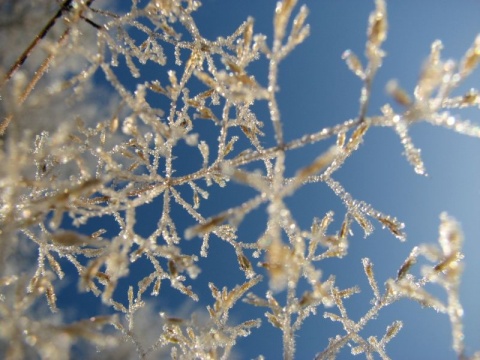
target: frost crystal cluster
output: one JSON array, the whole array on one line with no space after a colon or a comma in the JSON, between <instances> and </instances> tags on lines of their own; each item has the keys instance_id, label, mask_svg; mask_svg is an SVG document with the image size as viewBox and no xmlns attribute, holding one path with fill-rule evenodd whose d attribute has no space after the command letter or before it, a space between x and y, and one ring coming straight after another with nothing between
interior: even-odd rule
<instances>
[{"instance_id":1,"label":"frost crystal cluster","mask_svg":"<svg viewBox=\"0 0 480 360\"><path fill-rule=\"evenodd\" d=\"M268 342L283 344L283 359L295 359L300 331L308 317L338 324L338 333L315 333L330 340L317 349L316 359L334 359L345 350L368 359L389 359L389 344L402 329L402 319L394 320L379 334L365 330L385 309L406 298L446 315L451 322L452 348L459 359L480 358L465 352L462 307L458 291L463 268L462 233L458 222L445 212L440 215L438 243L418 244L383 284L379 282L371 258L363 258L362 264L348 264L349 244L371 234L375 226L386 229L401 242L407 239L402 220L350 194L336 175L374 127L389 128L397 134L405 156L415 173L426 175L422 154L410 135L411 126L424 122L468 136L480 137L480 126L454 114L459 108L479 107L480 99L475 89L456 96L455 91L480 63L480 36L457 62L442 59L442 42L434 42L411 95L394 80L386 85L391 102L378 109L369 109L373 83L387 55L383 48L389 32L386 1L372 1L363 55L346 49L342 60L362 84L357 116L327 128L318 122L318 130L293 140L288 137L283 124L297 120L282 118L278 99L280 66L309 35L308 8L294 0L281 0L272 9L273 29L271 38L257 32L255 18L248 18L231 34L220 34L213 40L203 36L195 17L202 4L199 0L108 1L104 0L29 1L7 0L0 3L0 134L0 358L7 359L127 358L219 359L242 358L238 343L268 327L281 336ZM319 214L303 228L287 202L306 186L321 186L342 201L343 212ZM362 265L372 296L368 310L359 318L349 318L359 287L342 287L333 275L324 275L323 266L334 258L347 267ZM307 166L299 166L293 174L286 172L286 158L293 150L327 144ZM213 271L231 274L235 282L226 286L208 279L199 282L206 262L219 266ZM254 238L239 235L250 214L263 214L263 231ZM219 243L234 261L225 262L211 254ZM171 298L196 301L198 305L165 306ZM230 203L218 194L235 194L239 188L249 189ZM148 230L142 223L146 208L152 217ZM256 63L264 64L264 72L254 71ZM88 297L89 310L81 304Z\"/></svg>"}]
</instances>

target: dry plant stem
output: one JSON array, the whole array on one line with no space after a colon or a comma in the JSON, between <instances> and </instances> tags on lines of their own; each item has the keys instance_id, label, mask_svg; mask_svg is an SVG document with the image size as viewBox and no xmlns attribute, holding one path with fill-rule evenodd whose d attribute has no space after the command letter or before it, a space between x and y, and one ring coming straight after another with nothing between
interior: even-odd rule
<instances>
[{"instance_id":1,"label":"dry plant stem","mask_svg":"<svg viewBox=\"0 0 480 360\"><path fill-rule=\"evenodd\" d=\"M372 76L367 76L365 80L364 85L361 90L360 101L360 111L358 117L358 122L362 124L365 120L367 114L369 101L371 92L372 80Z\"/></svg>"},{"instance_id":2,"label":"dry plant stem","mask_svg":"<svg viewBox=\"0 0 480 360\"><path fill-rule=\"evenodd\" d=\"M411 98L397 86L389 86L393 100L401 102L400 112L388 104L377 110L378 116L370 116L372 83L385 55L381 48L387 36L386 3L378 0L370 16L366 46L367 69L352 51L343 53L348 67L363 83L355 118L327 128L317 118L318 130L287 142L285 123L298 121L281 117L277 94L282 60L309 36L306 5L297 8L297 0L279 0L273 18L273 41L255 32L253 18L246 19L231 34L219 34L215 40L204 38L193 14L200 5L200 0L134 0L125 14L90 9L91 0L60 1L60 8L10 70L2 85L8 81L60 17L71 21L25 89L19 86L14 100L15 118L29 114L23 125L44 118L26 131L12 125L0 151L0 161L8 166L0 174L0 357L5 346L8 360L16 360L30 355L55 360L73 356L74 343L82 339L93 347L114 340L100 357L117 358L225 359L235 356L235 343L259 327L275 326L285 360L303 356L296 342L305 320L313 314L338 323L341 330L326 335L331 339L325 349L318 349L317 359L332 359L349 347L353 355L389 359L386 346L402 327L402 321L395 320L379 335L367 325L381 315L381 310L404 297L448 315L452 324L453 350L464 360L462 309L458 295L462 265L461 232L454 220L442 215L440 245L416 246L381 292L374 275L373 264L367 257L361 261L372 292L371 301L359 319L350 319L348 298L361 291L356 287L340 289L333 274L324 279L324 259L333 259L343 268L357 268L348 255L349 241L362 241L355 227L360 226L365 237L373 233L375 222L401 241L405 240L404 223L351 195L335 176L361 146L370 127L384 126L396 132L414 168L422 161L408 133L410 126L421 121L480 138L480 127L447 112L480 104L476 89L463 96L451 97L459 82L470 74L480 60L480 36L457 68L453 61L441 62L439 44L433 45L430 59ZM89 292L116 313L115 318L90 318L71 325L50 326L51 316L37 322L31 317L37 304L45 303L55 312L58 283L71 276L81 291ZM336 216L331 210L312 219L296 219L288 200L309 183L326 187L344 206ZM219 265L231 282L221 289L210 282L211 298L203 298L202 283L195 280L200 271L213 271L200 257L217 264L208 245L226 244L234 260ZM169 297L176 292L201 304L187 314L171 314L155 296ZM287 158L293 150L316 151L312 143L334 143L305 166L286 170ZM264 307L265 320L248 317L243 324L234 324L239 300L253 306ZM31 246L37 261L29 259L24 271L7 256L25 242ZM250 219L266 208L266 217L260 234L241 236ZM254 193L231 204L220 196L234 190L232 181ZM96 28L96 36L73 36L78 21L85 21ZM251 64L260 58L268 61L267 81L260 81ZM61 97L68 92L72 101L56 102L53 109L43 109L43 95ZM420 280L411 271L419 254L434 265L420 269ZM428 284L440 285L447 292L446 303L429 293ZM268 127L256 112L256 104L266 101L269 110ZM94 12L106 15L101 27L88 18ZM114 325L114 334L96 327L103 324ZM142 280L132 276L136 266L142 266ZM70 276L65 262L78 271ZM111 98L101 91L103 84L111 93ZM146 210L152 213L153 218L141 218ZM60 62L72 60L66 71ZM0 127L4 133L12 115ZM144 321L138 310L150 312ZM275 143L264 149L270 135ZM35 87L35 100L26 101ZM51 131L51 118L60 126ZM259 284L269 289L260 295ZM126 299L121 287L128 283ZM63 46L69 38L73 46ZM12 267L15 276L6 273ZM299 225L310 220L310 226Z\"/></svg>"},{"instance_id":3,"label":"dry plant stem","mask_svg":"<svg viewBox=\"0 0 480 360\"><path fill-rule=\"evenodd\" d=\"M280 120L280 115L275 95L277 84L278 64L276 60L276 54L277 53L273 52L273 58L270 62L269 69L269 84L268 88L269 98L268 104L270 112L271 120L273 124L275 132L275 137L278 145L281 149L284 146L283 131Z\"/></svg>"},{"instance_id":4,"label":"dry plant stem","mask_svg":"<svg viewBox=\"0 0 480 360\"><path fill-rule=\"evenodd\" d=\"M61 16L66 12L70 11L70 7L73 0L65 0L60 8L39 33L19 57L5 75L0 85L0 88L6 84L25 61L36 46L47 34ZM35 73L35 74L18 100L18 106L21 106L28 97L31 92L47 70L50 64L54 58L56 54L50 53ZM13 114L9 114L0 124L0 136L4 134L14 116ZM67 28L58 40L57 45L59 48L64 45L67 39L71 28ZM87 22L98 29L100 29L98 25L86 19ZM89 0L84 4L88 8L94 0ZM83 18L81 12L79 17Z\"/></svg>"},{"instance_id":5,"label":"dry plant stem","mask_svg":"<svg viewBox=\"0 0 480 360\"><path fill-rule=\"evenodd\" d=\"M17 106L21 106L31 93L38 82L43 76L48 69L50 64L56 55L51 53L42 63L41 65L35 73L34 76L27 85L25 89L19 98ZM0 124L0 135L4 134L14 116L13 114L9 114ZM68 37L70 31L70 27L64 31L64 32L58 41L58 46L60 47L64 45Z\"/></svg>"},{"instance_id":6,"label":"dry plant stem","mask_svg":"<svg viewBox=\"0 0 480 360\"><path fill-rule=\"evenodd\" d=\"M285 360L293 360L295 355L296 344L295 339L295 331L292 325L292 316L291 309L293 308L296 297L296 287L288 286L287 284L287 302L285 308L286 312L284 316L284 321L282 330L283 344L284 350L283 354Z\"/></svg>"},{"instance_id":7,"label":"dry plant stem","mask_svg":"<svg viewBox=\"0 0 480 360\"><path fill-rule=\"evenodd\" d=\"M26 60L32 51L35 47L47 34L50 30L55 24L58 19L65 13L63 12L68 12L70 7L73 0L65 0L59 9L51 19L47 23L42 30L38 33L34 39L30 44L19 57L5 75L0 85L1 88L6 82L10 80L13 75L20 67ZM84 6L88 7L92 4L94 0L87 0Z\"/></svg>"},{"instance_id":8,"label":"dry plant stem","mask_svg":"<svg viewBox=\"0 0 480 360\"><path fill-rule=\"evenodd\" d=\"M19 57L5 75L0 85L1 88L7 82L26 60L32 51L35 47L47 34L50 30L55 24L58 18L62 16L64 12L68 11L70 5L73 0L65 0L59 9L51 19L47 23L30 44Z\"/></svg>"}]
</instances>

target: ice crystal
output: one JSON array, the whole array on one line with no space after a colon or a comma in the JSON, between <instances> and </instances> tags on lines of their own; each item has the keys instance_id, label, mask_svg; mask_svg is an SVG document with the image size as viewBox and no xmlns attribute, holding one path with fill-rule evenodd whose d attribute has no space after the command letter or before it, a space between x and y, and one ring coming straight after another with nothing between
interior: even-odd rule
<instances>
[{"instance_id":1,"label":"ice crystal","mask_svg":"<svg viewBox=\"0 0 480 360\"><path fill-rule=\"evenodd\" d=\"M479 108L478 90L473 88L459 96L453 93L476 69L480 60L480 37L476 38L459 63L441 58L442 42L434 41L412 94L392 79L385 88L393 101L377 110L369 109L373 83L387 55L383 48L389 31L386 1L376 0L370 15L363 58L348 49L342 55L349 70L360 79L359 110L355 117L292 140L286 133L278 96L282 62L309 36L308 8L294 0L280 0L274 9L272 39L257 32L254 19L249 17L230 34L221 34L214 40L205 37L197 23L198 0L160 0L123 2L83 0L38 1L38 15L27 0L0 3L1 31L22 32L8 18L28 25L42 18L44 25L23 48L2 38L0 43L6 55L0 57L1 124L0 215L0 356L5 359L90 357L98 350L103 358L169 356L174 359L226 359L235 355L237 342L241 337L254 336L257 328L272 326L281 332L284 359L293 359L298 351L296 341L305 319L319 313L342 328L314 358L331 360L350 345L352 354L389 359L388 347L404 324L400 318L390 322L383 334L367 335L367 325L381 315L382 309L405 297L449 316L452 327L452 347L459 358L466 359L459 287L463 266L463 235L458 222L444 212L440 218L438 245L417 245L382 287L370 257L361 261L372 295L370 308L354 321L348 298L355 299L359 286L341 287L335 276L324 273L325 260L333 258L345 263L356 229L368 238L379 224L399 240L405 241L404 222L353 195L341 181L341 169L354 157L375 127L387 127L397 134L408 162L418 174L427 175L422 153L410 134L412 126L424 122L472 137L480 137L480 124L463 119L456 109ZM290 199L310 184L321 184L343 203L343 211L313 218L305 229L289 205ZM67 279L108 309L108 315L83 316L81 310L72 322L59 298ZM211 298L206 298L198 282L204 261L214 261L217 272L242 275L233 286L224 286L207 279ZM297 148L312 148L321 141L330 144L289 175L286 158ZM171 310L153 301L164 294L200 302L194 310ZM246 305L265 308L265 320L253 317L237 320L235 309ZM251 239L240 230L248 217L258 217L264 226L259 235ZM235 193L239 185L251 191L233 205L218 198L220 188ZM221 241L234 255L228 264L212 255L211 242ZM157 215L150 231L139 228L145 209ZM263 61L268 65L264 75L252 70L252 64ZM446 298L438 297L429 285L437 285L446 291ZM257 112L257 106L266 106L268 113Z\"/></svg>"}]
</instances>

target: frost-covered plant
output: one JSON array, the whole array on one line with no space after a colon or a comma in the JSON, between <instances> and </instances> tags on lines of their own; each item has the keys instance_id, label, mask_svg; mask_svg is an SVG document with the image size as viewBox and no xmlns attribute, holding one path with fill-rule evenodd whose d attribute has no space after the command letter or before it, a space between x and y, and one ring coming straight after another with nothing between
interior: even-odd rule
<instances>
[{"instance_id":1,"label":"frost-covered plant","mask_svg":"<svg viewBox=\"0 0 480 360\"><path fill-rule=\"evenodd\" d=\"M406 157L417 174L425 174L424 163L408 132L414 124L425 122L479 138L480 128L450 113L458 108L479 107L476 89L458 97L451 94L474 70L480 60L480 37L458 63L441 60L442 43L434 42L412 96L393 81L386 87L396 105L384 105L376 117L367 115L372 84L386 54L382 48L388 33L386 1L377 0L368 21L365 62L348 49L343 56L349 68L363 83L357 117L287 142L278 101L279 64L309 35L308 8L294 0L279 1L273 13L273 39L255 32L254 19L249 17L234 33L211 40L204 37L195 20L199 0L157 0L124 2L76 0L31 2L9 0L0 3L1 47L10 49L0 54L2 74L0 174L0 354L4 359L89 357L210 359L234 357L238 338L255 335L256 328L272 326L281 330L284 359L294 359L298 333L307 317L320 314L344 327L317 355L315 359L332 359L346 346L352 346L351 353L388 359L388 344L402 327L401 318L391 323L383 333L364 337L362 330L386 308L404 297L448 315L452 326L453 348L459 358L466 358L459 287L462 270L462 232L457 221L445 213L440 216L439 245L416 245L395 274L382 286L378 285L370 258L363 258L364 271L373 293L370 309L357 321L350 318L344 301L359 291L357 287L341 288L334 277L322 277L322 262L329 258L344 258L356 223L368 237L376 222L404 242L403 222L352 196L335 177L347 158L359 149L368 131L375 127L388 127L398 134ZM286 200L307 184L323 183L345 204L340 226L333 226L333 211L312 220L310 228L302 228L290 210ZM241 270L242 278L227 288L209 281L210 298L201 298L202 286L196 279L202 269L202 258L209 259L211 239L224 241L237 258L228 271ZM57 304L67 280L108 307L85 319L80 311L71 319L69 304ZM307 166L298 168L294 176L287 176L284 160L291 150L334 141ZM266 210L264 230L257 238L241 238L238 233L246 217L260 209ZM211 198L235 189L236 182L252 189L250 197L238 199L237 205L215 203L216 212L206 207ZM155 300L164 296L184 296L209 306L171 310ZM255 317L238 322L229 318L240 304L265 308L265 321ZM159 215L152 232L137 226L141 210L153 203ZM252 62L267 62L266 80L250 70ZM448 293L445 301L431 292L428 284L437 284ZM268 116L257 114L258 104L268 106ZM419 275L414 266L421 258L424 265ZM201 238L202 244L192 250L196 238ZM141 266L140 278L134 267Z\"/></svg>"}]
</instances>

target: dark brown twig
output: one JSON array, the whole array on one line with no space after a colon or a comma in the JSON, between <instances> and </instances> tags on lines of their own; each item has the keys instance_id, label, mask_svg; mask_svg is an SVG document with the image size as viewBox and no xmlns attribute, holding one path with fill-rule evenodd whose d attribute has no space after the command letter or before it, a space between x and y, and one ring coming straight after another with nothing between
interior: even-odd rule
<instances>
[{"instance_id":1,"label":"dark brown twig","mask_svg":"<svg viewBox=\"0 0 480 360\"><path fill-rule=\"evenodd\" d=\"M0 88L8 82L19 68L22 66L35 47L48 33L55 24L57 20L72 9L72 0L65 0L55 14L51 17L47 23L23 52L7 72L0 84ZM19 106L26 100L37 83L43 76L55 55L52 52L42 63L32 79L23 92L19 99ZM0 123L0 135L4 134L14 115L10 114ZM60 46L65 43L71 28L67 28L58 40L58 45ZM82 15L81 11L78 16L97 29L101 29L101 26ZM84 3L86 7L90 7L94 0L88 0Z\"/></svg>"}]
</instances>

